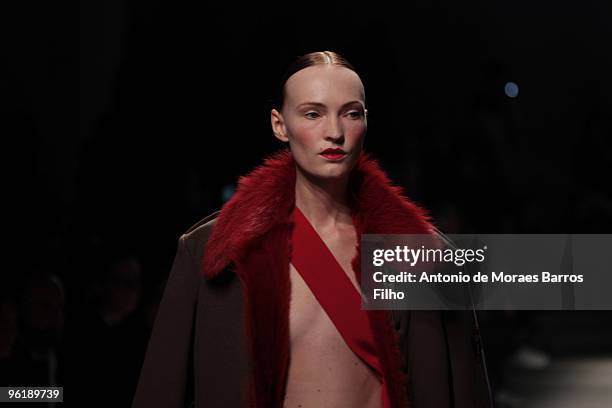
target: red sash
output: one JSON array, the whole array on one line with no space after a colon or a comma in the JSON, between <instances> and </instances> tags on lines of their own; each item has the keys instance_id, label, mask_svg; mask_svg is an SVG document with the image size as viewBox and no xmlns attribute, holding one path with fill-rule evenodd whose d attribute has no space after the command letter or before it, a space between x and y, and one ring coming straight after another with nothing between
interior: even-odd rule
<instances>
[{"instance_id":1,"label":"red sash","mask_svg":"<svg viewBox=\"0 0 612 408\"><path fill-rule=\"evenodd\" d=\"M385 408L391 408L387 387L376 351L367 311L361 309L361 296L327 246L300 210L296 206L293 212L295 224L292 235L292 251L291 262L297 271L302 277L351 350L375 371L376 375L382 383L382 401Z\"/></svg>"}]
</instances>

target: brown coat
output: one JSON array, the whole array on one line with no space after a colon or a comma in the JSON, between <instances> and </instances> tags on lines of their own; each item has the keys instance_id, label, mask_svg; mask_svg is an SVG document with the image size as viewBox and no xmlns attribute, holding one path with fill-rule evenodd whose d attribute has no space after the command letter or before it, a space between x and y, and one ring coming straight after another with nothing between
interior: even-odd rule
<instances>
[{"instance_id":1,"label":"brown coat","mask_svg":"<svg viewBox=\"0 0 612 408\"><path fill-rule=\"evenodd\" d=\"M203 219L180 237L177 252L155 322L132 407L137 408L162 407L177 408L192 405L199 408L230 407L280 408L285 387L289 352L288 314L290 285L288 274L291 221L289 215L294 204L295 165L289 152L284 151L267 160L264 165L240 180L237 192L221 211ZM369 312L378 352L385 371L395 408L404 407L486 407L490 405L475 316L469 312L392 310ZM352 174L354 220L358 233L424 233L436 231L423 211L402 195L399 188L392 186L378 165L364 154ZM359 248L352 265L359 281Z\"/></svg>"}]
</instances>

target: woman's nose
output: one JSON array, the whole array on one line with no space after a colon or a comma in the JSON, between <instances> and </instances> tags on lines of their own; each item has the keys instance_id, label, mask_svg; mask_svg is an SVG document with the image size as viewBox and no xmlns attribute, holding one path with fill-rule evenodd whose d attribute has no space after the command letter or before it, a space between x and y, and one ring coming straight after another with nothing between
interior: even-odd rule
<instances>
[{"instance_id":1,"label":"woman's nose","mask_svg":"<svg viewBox=\"0 0 612 408\"><path fill-rule=\"evenodd\" d=\"M336 142L336 143L342 141L344 138L344 133L343 129L339 120L335 118L329 118L328 125L326 129L325 138L326 140Z\"/></svg>"}]
</instances>

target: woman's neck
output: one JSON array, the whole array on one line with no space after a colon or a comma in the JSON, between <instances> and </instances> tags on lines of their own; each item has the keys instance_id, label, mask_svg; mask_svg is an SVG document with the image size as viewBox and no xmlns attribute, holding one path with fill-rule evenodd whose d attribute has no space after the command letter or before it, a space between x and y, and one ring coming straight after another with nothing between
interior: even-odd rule
<instances>
[{"instance_id":1,"label":"woman's neck","mask_svg":"<svg viewBox=\"0 0 612 408\"><path fill-rule=\"evenodd\" d=\"M315 228L319 231L337 227L341 224L352 224L351 209L348 200L348 177L341 179L315 179L304 174L297 168L296 175L296 184L295 189L296 201L296 205Z\"/></svg>"}]
</instances>

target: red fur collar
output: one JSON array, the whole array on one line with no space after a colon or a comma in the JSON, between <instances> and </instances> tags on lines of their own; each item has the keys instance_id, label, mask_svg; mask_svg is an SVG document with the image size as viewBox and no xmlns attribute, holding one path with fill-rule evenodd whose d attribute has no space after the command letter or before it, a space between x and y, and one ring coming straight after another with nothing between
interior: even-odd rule
<instances>
[{"instance_id":1,"label":"red fur collar","mask_svg":"<svg viewBox=\"0 0 612 408\"><path fill-rule=\"evenodd\" d=\"M276 226L288 222L295 203L295 164L292 154L287 149L278 152L265 160L263 164L246 176L240 177L236 192L221 210L207 245L203 262L203 273L208 278L213 278L232 262L236 262L242 258L250 246ZM407 234L428 233L432 231L432 225L426 212L405 197L401 188L392 184L377 162L366 153L362 153L351 175L350 185L354 215L359 233L382 234Z\"/></svg>"},{"instance_id":2,"label":"red fur collar","mask_svg":"<svg viewBox=\"0 0 612 408\"><path fill-rule=\"evenodd\" d=\"M202 264L206 278L213 278L231 263L242 283L245 315L246 345L249 351L251 366L247 394L250 407L265 408L281 408L287 380L290 352L289 316L291 286L288 272L291 250L292 211L295 203L295 162L290 152L286 150L277 153L248 175L240 179L236 193L222 209L209 239ZM358 234L369 233L430 233L433 228L424 211L403 196L400 188L392 185L377 163L363 153L351 175L350 188L354 223ZM408 380L400 368L401 358L398 335L393 327L391 316L386 310L373 310L368 313L376 348L385 378L389 380L388 386L393 408L409 406L405 385ZM360 245L351 263L356 278L360 283Z\"/></svg>"}]
</instances>

